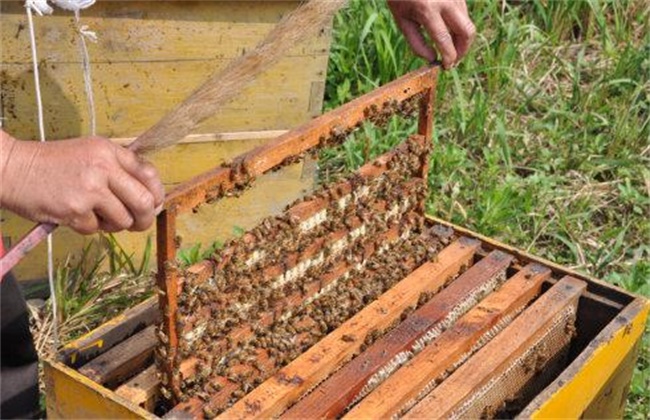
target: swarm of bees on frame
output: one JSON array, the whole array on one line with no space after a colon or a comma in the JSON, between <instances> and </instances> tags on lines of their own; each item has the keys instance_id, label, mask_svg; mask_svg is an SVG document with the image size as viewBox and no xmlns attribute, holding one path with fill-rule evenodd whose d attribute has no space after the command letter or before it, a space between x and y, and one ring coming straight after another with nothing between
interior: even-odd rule
<instances>
[{"instance_id":1,"label":"swarm of bees on frame","mask_svg":"<svg viewBox=\"0 0 650 420\"><path fill-rule=\"evenodd\" d=\"M212 257L217 269L214 277L200 281L190 275L183 275L182 291L179 295L177 329L179 336L179 347L175 359L168 356L168 343L164 331L159 331L160 343L156 350L156 359L159 366L174 366L173 373L182 385L176 393L169 387L170 379L161 368L161 396L170 401L183 402L198 398L202 403L204 416L209 418L219 414L380 296L424 262L434 259L440 249L452 240L448 233L424 228L424 206L427 190L421 171L430 152L430 142L411 136L395 151L370 163L382 169L371 176L355 172L341 180L323 186L313 193L289 205L283 214L268 218L239 238L233 240ZM418 109L419 95L403 102L388 102L381 108L367 109L365 118L379 125L384 125L393 114L412 116ZM333 131L329 139L321 139L321 146L341 144L353 130ZM360 340L366 347L383 335L386 331L372 331L365 337L344 336L351 342ZM294 211L299 207L308 208L307 214ZM420 305L429 299L423 296Z\"/></svg>"}]
</instances>

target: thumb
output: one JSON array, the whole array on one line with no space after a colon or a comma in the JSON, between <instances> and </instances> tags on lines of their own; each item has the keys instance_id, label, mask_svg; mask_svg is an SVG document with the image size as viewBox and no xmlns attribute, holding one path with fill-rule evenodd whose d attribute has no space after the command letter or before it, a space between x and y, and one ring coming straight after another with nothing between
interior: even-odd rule
<instances>
[{"instance_id":1,"label":"thumb","mask_svg":"<svg viewBox=\"0 0 650 420\"><path fill-rule=\"evenodd\" d=\"M414 53L423 58L429 62L433 62L436 58L436 54L432 47L428 44L423 35L419 24L409 19L399 19L397 23Z\"/></svg>"}]
</instances>

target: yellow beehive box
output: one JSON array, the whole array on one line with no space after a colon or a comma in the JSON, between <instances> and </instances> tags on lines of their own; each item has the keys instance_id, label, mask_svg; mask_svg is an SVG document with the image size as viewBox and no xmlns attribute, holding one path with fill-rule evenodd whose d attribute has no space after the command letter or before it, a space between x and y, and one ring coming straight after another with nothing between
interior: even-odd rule
<instances>
[{"instance_id":1,"label":"yellow beehive box","mask_svg":"<svg viewBox=\"0 0 650 420\"><path fill-rule=\"evenodd\" d=\"M81 14L81 23L97 34L98 42L88 42L97 122L97 133L125 143L143 132L188 95L211 74L256 45L285 14L297 7L298 1L155 1L145 2L99 1ZM258 145L308 120L321 112L330 41L331 28L325 27L318 35L294 48L276 65L264 74L235 100L198 128L183 144L149 155L167 186L172 186ZM53 16L35 17L35 30L38 49L46 133L48 140L89 135L89 115L84 88L80 51L72 14L58 9ZM27 20L22 1L2 1L0 5L0 31L2 35L2 53L0 59L0 79L2 128L19 139L37 139L38 133L36 106ZM251 195L247 215L239 214L239 208L225 202L196 218L181 223L181 230L197 242L229 235L236 223L245 228L251 226L271 209L278 208L298 197L302 190L311 186L311 180L299 165L261 180ZM45 275L45 250L42 244L18 265L15 271L20 279L40 278ZM33 224L4 211L2 215L2 232L6 243L15 243ZM55 257L60 260L88 240L64 228L55 233ZM120 234L118 238L129 252L141 251L147 234Z\"/></svg>"},{"instance_id":2,"label":"yellow beehive box","mask_svg":"<svg viewBox=\"0 0 650 420\"><path fill-rule=\"evenodd\" d=\"M495 250L515 256L517 265L539 264L549 268L553 278L572 277L587 284L578 303L575 324L575 333L567 359L563 361L556 376L515 413L520 418L618 418L622 416L631 377L642 341L642 336L650 306L647 301L595 279L585 276L441 220L428 218L427 225L441 225L452 229L454 234L479 241L479 253L484 255ZM48 418L159 418L154 414L157 386L138 380L145 377L155 381L157 375L144 372L155 368L143 347L139 350L152 328L161 318L155 298L151 298L65 347L56 360L45 362ZM95 382L80 372L103 378L102 384ZM189 270L198 273L205 268L200 264ZM554 282L546 282L545 290L549 289Z\"/></svg>"}]
</instances>

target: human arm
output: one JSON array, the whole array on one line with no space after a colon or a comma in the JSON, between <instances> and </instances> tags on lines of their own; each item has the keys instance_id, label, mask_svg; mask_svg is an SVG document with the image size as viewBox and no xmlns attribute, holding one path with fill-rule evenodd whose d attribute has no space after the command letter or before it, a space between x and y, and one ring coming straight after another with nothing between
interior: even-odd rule
<instances>
[{"instance_id":1,"label":"human arm","mask_svg":"<svg viewBox=\"0 0 650 420\"><path fill-rule=\"evenodd\" d=\"M475 27L469 16L465 0L387 0L388 5L394 17L397 24L414 52L429 62L433 62L436 58L436 54L432 47L425 39L424 33L428 34L442 56L441 60L444 68L450 68L454 66L465 56L473 41L476 33Z\"/></svg>"},{"instance_id":2,"label":"human arm","mask_svg":"<svg viewBox=\"0 0 650 420\"><path fill-rule=\"evenodd\" d=\"M82 138L41 143L17 140L0 129L0 206L31 220L66 225L81 233L88 234L100 230L111 232L128 229L138 231L148 228L154 220L156 208L163 204L164 190L155 168L130 151L102 138Z\"/></svg>"}]
</instances>

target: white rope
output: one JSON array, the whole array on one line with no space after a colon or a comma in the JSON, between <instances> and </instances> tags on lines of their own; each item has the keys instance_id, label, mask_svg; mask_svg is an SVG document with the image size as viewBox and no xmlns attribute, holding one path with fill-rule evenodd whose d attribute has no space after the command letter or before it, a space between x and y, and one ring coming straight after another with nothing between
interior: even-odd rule
<instances>
[{"instance_id":1,"label":"white rope","mask_svg":"<svg viewBox=\"0 0 650 420\"><path fill-rule=\"evenodd\" d=\"M80 10L88 7L95 3L95 0L50 0L59 7L74 12L80 41L85 91L89 108L91 136L96 134L96 119L91 77L89 56L86 42L86 38L93 42L97 41L97 35L88 29L86 25L80 25ZM53 13L52 7L48 5L47 0L25 0L25 6L28 20L36 96L37 106L37 113L40 141L46 142L45 135L43 109L35 34L33 19L33 13L43 16ZM52 305L53 345L55 353L59 346L58 321L58 307L54 279L53 240L51 233L47 238L47 256L48 280Z\"/></svg>"},{"instance_id":2,"label":"white rope","mask_svg":"<svg viewBox=\"0 0 650 420\"><path fill-rule=\"evenodd\" d=\"M28 19L32 57L37 106L37 116L39 129L40 141L45 142L45 136L43 110L37 54L32 10L41 16L44 14L49 14L53 11L44 0L27 0L25 4ZM58 330L58 312L56 294L54 282L53 243L52 233L47 236L47 258L48 280L52 305L53 342L55 352L59 347Z\"/></svg>"},{"instance_id":3,"label":"white rope","mask_svg":"<svg viewBox=\"0 0 650 420\"><path fill-rule=\"evenodd\" d=\"M28 19L32 19L30 17L32 10L40 16L47 15L51 14L54 10L48 5L46 0L26 0L25 5L28 11Z\"/></svg>"},{"instance_id":4,"label":"white rope","mask_svg":"<svg viewBox=\"0 0 650 420\"><path fill-rule=\"evenodd\" d=\"M90 134L96 136L96 118L91 72L89 55L86 40L93 42L97 42L97 36L95 32L89 30L88 25L80 25L80 11L93 5L96 0L51 0L51 2L62 9L74 12L76 25L79 36L79 41L81 52L81 58L84 81L85 92L88 104L90 123Z\"/></svg>"},{"instance_id":5,"label":"white rope","mask_svg":"<svg viewBox=\"0 0 650 420\"><path fill-rule=\"evenodd\" d=\"M79 35L80 46L81 50L82 64L85 91L88 104L90 120L90 132L92 136L96 136L96 117L91 73L89 53L87 48L86 39L90 40L92 42L97 42L97 37L95 32L89 30L87 25L80 25L80 20L79 11L75 10L75 20L77 24L77 28Z\"/></svg>"}]
</instances>

